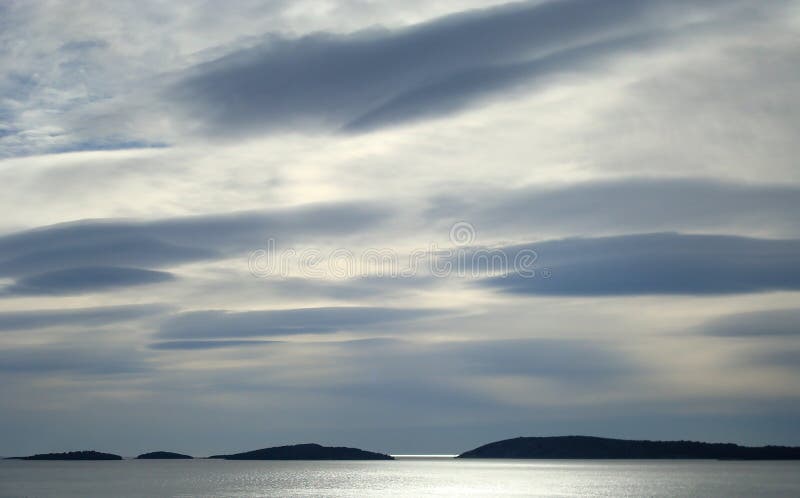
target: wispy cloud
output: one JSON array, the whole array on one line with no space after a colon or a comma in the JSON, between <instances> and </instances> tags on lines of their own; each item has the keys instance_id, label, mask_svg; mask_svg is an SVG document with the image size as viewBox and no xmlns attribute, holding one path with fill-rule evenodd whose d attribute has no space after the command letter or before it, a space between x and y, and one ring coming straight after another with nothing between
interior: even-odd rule
<instances>
[{"instance_id":1,"label":"wispy cloud","mask_svg":"<svg viewBox=\"0 0 800 498\"><path fill-rule=\"evenodd\" d=\"M442 314L443 310L372 307L351 307L312 308L237 312L215 311L201 311L184 313L168 320L161 327L159 336L163 338L183 339L196 338L222 338L329 333L380 328L394 322L413 321Z\"/></svg>"},{"instance_id":2,"label":"wispy cloud","mask_svg":"<svg viewBox=\"0 0 800 498\"><path fill-rule=\"evenodd\" d=\"M136 286L155 284L171 281L176 277L167 272L125 267L99 266L78 267L29 275L18 279L11 285L0 290L0 296L27 295L52 295L69 294L111 290L119 287Z\"/></svg>"},{"instance_id":3,"label":"wispy cloud","mask_svg":"<svg viewBox=\"0 0 800 498\"><path fill-rule=\"evenodd\" d=\"M7 375L14 374L24 374L38 376L63 374L91 376L91 377L142 373L151 369L146 362L134 349L118 347L109 347L96 344L90 347L62 345L51 345L47 348L25 347L17 347L0 349L0 370Z\"/></svg>"},{"instance_id":4,"label":"wispy cloud","mask_svg":"<svg viewBox=\"0 0 800 498\"><path fill-rule=\"evenodd\" d=\"M527 278L518 274L489 278L483 281L483 285L509 293L537 295L582 295L593 296L668 294L699 295L749 293L779 290L800 290L800 239L778 240L728 236L690 235L671 233L659 233L597 238L578 238L550 241L504 249L511 255L520 250L534 250L538 255L537 264L548 269L550 278Z\"/></svg>"},{"instance_id":5,"label":"wispy cloud","mask_svg":"<svg viewBox=\"0 0 800 498\"><path fill-rule=\"evenodd\" d=\"M699 327L702 332L715 336L736 338L735 337L751 338L788 337L800 336L800 309L772 309L774 310L755 311L743 313L736 313L720 317Z\"/></svg>"},{"instance_id":6,"label":"wispy cloud","mask_svg":"<svg viewBox=\"0 0 800 498\"><path fill-rule=\"evenodd\" d=\"M4 289L5 295L28 294L60 294L169 281L174 277L169 273L158 269L196 261L222 259L235 255L245 256L248 252L262 246L267 238L277 238L286 243L300 239L308 240L327 235L345 235L371 226L388 215L388 208L370 204L327 204L264 212L251 212L163 219L154 221L110 220L93 220L45 227L0 236L0 276L15 277L15 282Z\"/></svg>"},{"instance_id":7,"label":"wispy cloud","mask_svg":"<svg viewBox=\"0 0 800 498\"><path fill-rule=\"evenodd\" d=\"M178 101L195 128L209 135L228 137L284 129L365 131L415 119L443 116L466 107L485 97L544 76L578 70L620 53L641 50L670 28L687 22L687 11L719 7L719 2L707 1L694 4L691 10L682 2L671 6L669 2L618 0L612 2L595 0L567 0L543 3L518 3L453 15L398 30L367 30L347 35L325 33L296 38L271 36L260 46L236 52L193 69L169 90L167 100Z\"/></svg>"},{"instance_id":8,"label":"wispy cloud","mask_svg":"<svg viewBox=\"0 0 800 498\"><path fill-rule=\"evenodd\" d=\"M446 195L436 199L427 213L432 219L461 217L470 220L481 232L502 233L512 229L516 234L535 236L579 233L587 235L621 234L643 231L665 230L728 233L766 232L771 235L800 236L800 225L793 213L800 210L800 188L793 185L741 183L699 178L634 178L588 181L561 186L540 185L518 188L498 189L472 188L467 195Z\"/></svg>"},{"instance_id":9,"label":"wispy cloud","mask_svg":"<svg viewBox=\"0 0 800 498\"><path fill-rule=\"evenodd\" d=\"M43 309L23 311L0 312L0 330L25 330L64 326L85 326L93 327L155 316L167 312L170 308L164 305L152 304L146 305L109 306L101 307L64 309Z\"/></svg>"},{"instance_id":10,"label":"wispy cloud","mask_svg":"<svg viewBox=\"0 0 800 498\"><path fill-rule=\"evenodd\" d=\"M89 433L103 439L112 428L121 452L170 441L190 441L198 455L221 443L248 445L268 412L274 438L353 437L345 442L422 451L460 450L464 441L507 436L509 431L601 432L650 437L708 437L754 443L797 442L800 389L792 359L800 275L800 176L798 172L800 12L791 0L534 0L516 3L473 0L370 2L344 0L238 1L219 9L202 0L172 3L144 0L86 4L57 1L0 3L0 235L0 399L0 436L7 449L52 450L52 441L83 446ZM435 275L428 263L440 255L447 262L482 251L503 255L506 263L535 250L534 274ZM394 279L362 263L364 254L387 254L402 269L423 251L412 274ZM249 264L271 238L291 271L261 272ZM358 266L343 277L329 266L341 256ZM455 224L474 228L467 242L450 236ZM183 414L178 422L163 418L165 411Z\"/></svg>"}]
</instances>

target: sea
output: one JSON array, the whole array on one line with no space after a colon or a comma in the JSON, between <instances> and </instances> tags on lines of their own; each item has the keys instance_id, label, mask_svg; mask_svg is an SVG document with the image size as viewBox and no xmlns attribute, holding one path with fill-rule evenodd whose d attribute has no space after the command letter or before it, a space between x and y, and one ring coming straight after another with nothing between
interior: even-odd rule
<instances>
[{"instance_id":1,"label":"sea","mask_svg":"<svg viewBox=\"0 0 800 498\"><path fill-rule=\"evenodd\" d=\"M800 461L632 460L470 460L414 457L387 461L261 461L189 460L132 460L89 462L0 460L0 496L5 497L277 497L460 496L631 497L800 497Z\"/></svg>"}]
</instances>

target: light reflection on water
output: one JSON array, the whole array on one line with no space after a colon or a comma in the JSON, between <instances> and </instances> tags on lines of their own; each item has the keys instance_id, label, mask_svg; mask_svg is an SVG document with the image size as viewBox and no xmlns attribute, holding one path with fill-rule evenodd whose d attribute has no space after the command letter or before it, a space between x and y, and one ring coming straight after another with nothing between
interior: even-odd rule
<instances>
[{"instance_id":1,"label":"light reflection on water","mask_svg":"<svg viewBox=\"0 0 800 498\"><path fill-rule=\"evenodd\" d=\"M0 461L0 496L82 497L107 496L131 497L190 496L194 497L309 496L341 497L384 496L590 496L603 497L638 496L690 497L771 496L800 496L800 462L675 461L509 460L460 460L444 458L404 458L393 461L339 461L317 462L193 460L186 461L46 462Z\"/></svg>"}]
</instances>

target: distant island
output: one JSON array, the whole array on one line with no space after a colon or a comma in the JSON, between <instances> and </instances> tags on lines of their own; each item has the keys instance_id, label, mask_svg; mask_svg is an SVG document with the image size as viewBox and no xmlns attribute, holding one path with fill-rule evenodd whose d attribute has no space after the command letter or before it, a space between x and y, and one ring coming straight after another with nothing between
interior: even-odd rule
<instances>
[{"instance_id":1,"label":"distant island","mask_svg":"<svg viewBox=\"0 0 800 498\"><path fill-rule=\"evenodd\" d=\"M354 448L342 447L327 447L311 443L274 447L227 455L214 455L207 458L213 459L240 460L394 460L388 455Z\"/></svg>"},{"instance_id":2,"label":"distant island","mask_svg":"<svg viewBox=\"0 0 800 498\"><path fill-rule=\"evenodd\" d=\"M667 441L631 440L586 436L555 436L551 437L519 437L490 443L460 454L455 458L516 459L706 459L729 460L800 460L800 447L774 446L749 447L730 443L711 443L692 441ZM395 460L391 455L347 447L328 447L312 443L264 448L240 453L213 455L206 458L229 460ZM91 451L74 451L6 458L12 460L96 461L101 460L124 460L120 455ZM164 451L156 451L138 455L135 459L194 459L189 455Z\"/></svg>"},{"instance_id":3,"label":"distant island","mask_svg":"<svg viewBox=\"0 0 800 498\"><path fill-rule=\"evenodd\" d=\"M193 459L193 457L188 455L178 453L162 451L156 451L142 454L137 456L136 459Z\"/></svg>"},{"instance_id":4,"label":"distant island","mask_svg":"<svg viewBox=\"0 0 800 498\"><path fill-rule=\"evenodd\" d=\"M584 436L558 436L556 437L521 437L490 443L460 454L457 458L555 459L726 459L749 460L791 460L800 459L800 447L775 446L749 447L728 443L709 443L690 441L665 441L629 440Z\"/></svg>"},{"instance_id":5,"label":"distant island","mask_svg":"<svg viewBox=\"0 0 800 498\"><path fill-rule=\"evenodd\" d=\"M73 461L118 460L124 459L118 455L93 451L74 451L72 452L56 453L38 454L29 456L17 457L11 457L8 459L25 460L50 460Z\"/></svg>"}]
</instances>

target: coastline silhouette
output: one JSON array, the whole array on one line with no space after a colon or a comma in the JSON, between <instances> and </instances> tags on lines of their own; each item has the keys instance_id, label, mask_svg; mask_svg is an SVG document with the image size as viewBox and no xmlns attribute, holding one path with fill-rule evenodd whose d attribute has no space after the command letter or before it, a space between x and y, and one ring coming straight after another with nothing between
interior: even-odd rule
<instances>
[{"instance_id":1,"label":"coastline silhouette","mask_svg":"<svg viewBox=\"0 0 800 498\"><path fill-rule=\"evenodd\" d=\"M691 441L662 441L617 439L588 436L555 436L553 437L520 437L490 443L460 454L457 458L551 459L725 459L748 460L800 460L800 447L776 446L749 447L730 443L711 443Z\"/></svg>"},{"instance_id":2,"label":"coastline silhouette","mask_svg":"<svg viewBox=\"0 0 800 498\"><path fill-rule=\"evenodd\" d=\"M362 450L348 447L328 447L313 443L302 444L274 447L227 455L211 455L208 459L243 460L394 460L390 455Z\"/></svg>"},{"instance_id":3,"label":"coastline silhouette","mask_svg":"<svg viewBox=\"0 0 800 498\"><path fill-rule=\"evenodd\" d=\"M800 460L800 447L770 445L757 447L746 446L730 443L712 443L680 440L676 441L632 440L587 436L552 436L548 437L519 437L489 443L459 454L454 458L467 459L672 459L773 460ZM395 460L391 455L349 447L330 447L312 443L271 447L238 453L210 455L207 459L239 460ZM88 450L57 453L49 453L7 458L13 460L60 460L64 461L93 460L124 460L119 455ZM193 456L167 451L157 451L138 455L135 459L195 459Z\"/></svg>"},{"instance_id":4,"label":"coastline silhouette","mask_svg":"<svg viewBox=\"0 0 800 498\"><path fill-rule=\"evenodd\" d=\"M88 450L89 451L76 451L56 453L35 454L35 455L16 457L9 457L6 459L15 460L30 460L34 461L39 460L83 461L110 460L123 460L123 458L119 455Z\"/></svg>"}]
</instances>

